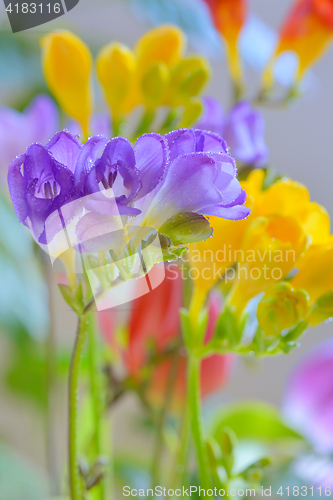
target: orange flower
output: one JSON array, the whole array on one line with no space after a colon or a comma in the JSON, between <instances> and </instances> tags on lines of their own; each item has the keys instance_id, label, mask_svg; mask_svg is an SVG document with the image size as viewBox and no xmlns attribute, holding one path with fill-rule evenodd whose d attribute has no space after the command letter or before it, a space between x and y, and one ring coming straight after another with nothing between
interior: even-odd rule
<instances>
[{"instance_id":1,"label":"orange flower","mask_svg":"<svg viewBox=\"0 0 333 500\"><path fill-rule=\"evenodd\" d=\"M299 61L296 77L296 81L299 81L310 66L314 64L317 59L319 59L331 41L333 33L333 0L297 0L288 15L280 31L280 38L274 55L264 75L264 83L267 88L272 84L272 70L276 59L282 52L291 50L297 54Z\"/></svg>"},{"instance_id":2,"label":"orange flower","mask_svg":"<svg viewBox=\"0 0 333 500\"><path fill-rule=\"evenodd\" d=\"M228 60L231 74L233 79L236 83L241 84L242 80L242 74L241 63L238 48L238 39L242 28L246 19L247 9L247 0L204 0L209 8L216 28L224 38L226 43Z\"/></svg>"}]
</instances>

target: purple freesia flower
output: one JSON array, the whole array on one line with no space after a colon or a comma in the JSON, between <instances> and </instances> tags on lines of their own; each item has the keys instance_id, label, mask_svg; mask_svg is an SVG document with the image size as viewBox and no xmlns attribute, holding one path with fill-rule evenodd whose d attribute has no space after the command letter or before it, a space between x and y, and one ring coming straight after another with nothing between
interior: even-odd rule
<instances>
[{"instance_id":1,"label":"purple freesia flower","mask_svg":"<svg viewBox=\"0 0 333 500\"><path fill-rule=\"evenodd\" d=\"M0 183L5 184L7 170L10 163L15 156L25 151L28 146L34 142L46 143L58 129L58 115L57 108L52 99L45 95L38 95L22 113L12 109L4 107L0 108Z\"/></svg>"},{"instance_id":2,"label":"purple freesia flower","mask_svg":"<svg viewBox=\"0 0 333 500\"><path fill-rule=\"evenodd\" d=\"M158 230L165 221L178 213L189 212L216 216L236 220L249 216L249 209L243 206L246 196L236 177L236 167L233 158L228 154L226 144L220 136L199 130L182 129L163 136L153 133L140 136L134 146L126 139L118 137L109 140L103 136L92 136L85 144L81 144L77 138L67 131L58 132L46 146L32 144L24 154L14 159L9 168L8 179L9 188L14 207L19 220L30 229L37 242L47 245L61 227L59 220L65 225L75 220L78 205L82 211L82 204L71 204L76 200L88 200L85 208L91 211L76 224L80 233L98 236L99 225L104 228L109 218L118 214L128 220L127 224L149 227ZM112 189L112 201L102 194ZM54 219L54 223L45 228L45 222ZM61 217L52 217L61 209ZM66 207L77 206L73 210Z\"/></svg>"},{"instance_id":3,"label":"purple freesia flower","mask_svg":"<svg viewBox=\"0 0 333 500\"><path fill-rule=\"evenodd\" d=\"M238 102L232 109L227 117L224 116L223 108L219 101L213 98L204 98L204 112L197 125L197 127L203 130L209 130L219 133L226 141L233 157L237 160L245 164L259 166L266 162L268 155L268 151L264 139L264 121L261 113L251 107L248 102Z\"/></svg>"},{"instance_id":4,"label":"purple freesia flower","mask_svg":"<svg viewBox=\"0 0 333 500\"><path fill-rule=\"evenodd\" d=\"M323 342L306 357L295 370L290 379L286 389L283 407L283 411L286 419L305 435L315 448L321 452L329 453L333 453L333 338Z\"/></svg>"}]
</instances>

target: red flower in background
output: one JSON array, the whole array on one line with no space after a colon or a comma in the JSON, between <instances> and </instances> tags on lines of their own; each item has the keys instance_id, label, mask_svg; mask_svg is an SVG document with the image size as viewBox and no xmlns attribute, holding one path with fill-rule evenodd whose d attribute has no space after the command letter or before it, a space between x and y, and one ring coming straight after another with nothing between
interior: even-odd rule
<instances>
[{"instance_id":1,"label":"red flower in background","mask_svg":"<svg viewBox=\"0 0 333 500\"><path fill-rule=\"evenodd\" d=\"M242 28L246 19L248 4L248 0L204 0L209 8L216 28L226 41L228 60L229 63L231 74L235 82L241 83L242 79L242 72L238 47L238 39Z\"/></svg>"},{"instance_id":2,"label":"red flower in background","mask_svg":"<svg viewBox=\"0 0 333 500\"><path fill-rule=\"evenodd\" d=\"M296 76L296 80L300 80L309 67L322 55L331 41L333 34L333 0L297 0L290 11L280 31L280 37L272 62L273 63L278 55L285 51L294 51L300 59ZM266 73L269 84L272 79L271 75L272 63Z\"/></svg>"},{"instance_id":3,"label":"red flower in background","mask_svg":"<svg viewBox=\"0 0 333 500\"><path fill-rule=\"evenodd\" d=\"M163 353L178 340L180 340L180 331L179 310L182 305L182 280L179 272L175 266L166 268L166 277L162 284L148 294L142 296L132 302L130 316L128 322L129 337L127 347L122 349L122 356L128 372L139 382L143 379L142 370L149 361L151 352L161 356L161 360L151 369L147 392L149 400L159 405L164 400L169 380L174 366L176 366L176 370L171 406L175 409L180 409L186 393L186 358L177 353L178 359L174 361L174 357L162 357ZM229 376L233 365L234 356L226 356L214 355L203 360L201 367L201 392L203 397L224 386ZM207 342L213 334L216 322L221 309L221 304L219 296L213 296L209 302L209 318L206 335ZM115 348L114 324L111 310L100 313L102 331L107 341ZM144 278L137 281L136 286L142 286Z\"/></svg>"}]
</instances>

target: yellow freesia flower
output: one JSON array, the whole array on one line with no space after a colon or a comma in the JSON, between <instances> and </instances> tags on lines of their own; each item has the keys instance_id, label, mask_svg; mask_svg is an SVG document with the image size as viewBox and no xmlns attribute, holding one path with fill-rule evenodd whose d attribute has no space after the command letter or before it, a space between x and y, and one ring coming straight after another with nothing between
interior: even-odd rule
<instances>
[{"instance_id":1,"label":"yellow freesia flower","mask_svg":"<svg viewBox=\"0 0 333 500\"><path fill-rule=\"evenodd\" d=\"M117 42L114 42L104 47L98 55L96 64L97 74L103 88L106 100L113 114L114 121L118 121L124 103L128 96L131 84L135 73L136 63L133 52L124 45Z\"/></svg>"},{"instance_id":2,"label":"yellow freesia flower","mask_svg":"<svg viewBox=\"0 0 333 500\"><path fill-rule=\"evenodd\" d=\"M307 244L307 238L301 226L293 217L280 215L270 215L266 217L258 217L247 230L244 235L240 249L239 256L236 280L230 293L228 302L235 307L237 311L241 312L251 298L265 290L272 283L278 282L285 278L295 266Z\"/></svg>"},{"instance_id":3,"label":"yellow freesia flower","mask_svg":"<svg viewBox=\"0 0 333 500\"><path fill-rule=\"evenodd\" d=\"M171 25L161 25L144 34L139 40L132 51L126 47L122 46L122 58L118 68L114 63L115 55L115 43L103 48L97 58L97 73L113 116L130 113L137 105L143 104L151 115L155 108L160 105L178 106L182 105L189 106L186 119L188 123L190 117L195 120L200 113L198 103L190 105L191 99L199 95L210 76L210 66L206 59L200 56L184 56L186 41L184 34L178 27ZM131 74L126 74L123 70L124 65L131 70ZM116 90L112 82L113 78L119 85ZM119 95L120 99L115 98Z\"/></svg>"},{"instance_id":4,"label":"yellow freesia flower","mask_svg":"<svg viewBox=\"0 0 333 500\"><path fill-rule=\"evenodd\" d=\"M306 187L294 181L285 178L275 181L268 189L263 189L265 173L262 169L256 169L242 183L242 187L247 193L247 206L251 208L251 214L247 220L236 222L221 219L209 218L215 234L205 241L190 246L189 253L194 288L192 310L201 310L210 289L226 276L227 270L238 265L228 274L235 279L228 299L240 312L250 299L263 291L273 283L281 281L291 271L298 268L305 258L314 259L319 248L326 248L330 239L330 220L327 212L323 207L311 201ZM311 295L310 283L313 277L309 278L308 283L301 283L303 271L292 285L297 289L303 288ZM327 275L327 283L333 283L332 278Z\"/></svg>"},{"instance_id":5,"label":"yellow freesia flower","mask_svg":"<svg viewBox=\"0 0 333 500\"><path fill-rule=\"evenodd\" d=\"M59 32L51 33L42 38L41 42L42 50L42 59L43 69L46 81L51 91L57 100L61 108L72 118L78 121L82 127L83 135L87 138L89 134L89 123L92 111L92 98L91 81L92 59L89 49L78 37L67 31L61 31Z\"/></svg>"}]
</instances>

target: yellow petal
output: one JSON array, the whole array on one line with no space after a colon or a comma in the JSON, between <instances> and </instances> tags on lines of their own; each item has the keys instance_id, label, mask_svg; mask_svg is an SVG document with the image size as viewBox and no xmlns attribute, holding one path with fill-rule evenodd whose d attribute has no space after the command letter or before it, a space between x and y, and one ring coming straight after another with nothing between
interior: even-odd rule
<instances>
[{"instance_id":1,"label":"yellow petal","mask_svg":"<svg viewBox=\"0 0 333 500\"><path fill-rule=\"evenodd\" d=\"M135 47L134 51L137 59L138 65L142 72L153 62L164 62L169 68L175 65L181 57L184 51L186 42L185 37L181 29L180 30L177 26L165 24L152 29L143 35L138 41Z\"/></svg>"},{"instance_id":2,"label":"yellow petal","mask_svg":"<svg viewBox=\"0 0 333 500\"><path fill-rule=\"evenodd\" d=\"M333 238L331 237L327 244L311 245L310 247L301 260L299 264L299 270L295 277L293 278L292 283L296 288L301 288L307 291L310 296L312 302L314 302L322 296L333 290Z\"/></svg>"},{"instance_id":3,"label":"yellow petal","mask_svg":"<svg viewBox=\"0 0 333 500\"><path fill-rule=\"evenodd\" d=\"M102 48L97 57L96 65L98 78L103 88L105 96L114 118L118 118L123 109L123 104L128 95L130 87L132 84L136 65L134 55L132 51L124 45L116 42L108 45Z\"/></svg>"},{"instance_id":4,"label":"yellow petal","mask_svg":"<svg viewBox=\"0 0 333 500\"><path fill-rule=\"evenodd\" d=\"M79 122L85 137L89 136L89 123L92 110L92 101L91 80L92 58L88 47L77 37L71 33L66 31L61 31L48 34L41 40L43 69L46 81L51 91L57 100L61 108L71 117Z\"/></svg>"},{"instance_id":5,"label":"yellow petal","mask_svg":"<svg viewBox=\"0 0 333 500\"><path fill-rule=\"evenodd\" d=\"M305 206L310 202L310 196L306 187L299 183L288 179L278 181L273 184L266 190L262 194L256 205L258 212L263 216L276 213L282 215L293 215L296 211Z\"/></svg>"},{"instance_id":6,"label":"yellow petal","mask_svg":"<svg viewBox=\"0 0 333 500\"><path fill-rule=\"evenodd\" d=\"M265 218L258 217L245 232L240 250L237 254L238 267L236 275L237 279L230 294L229 302L239 310L243 309L251 298L265 290L271 284L280 281L295 267L307 245L307 238L300 224L292 217L276 215L271 215ZM300 285L296 288L305 288Z\"/></svg>"}]
</instances>

